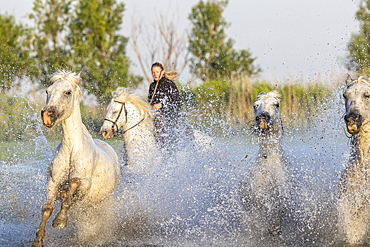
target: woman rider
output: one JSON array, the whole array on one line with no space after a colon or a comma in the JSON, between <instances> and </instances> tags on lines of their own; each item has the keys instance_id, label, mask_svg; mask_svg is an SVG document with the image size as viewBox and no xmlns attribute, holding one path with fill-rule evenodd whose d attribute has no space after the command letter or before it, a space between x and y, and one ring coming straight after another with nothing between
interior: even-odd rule
<instances>
[{"instance_id":1,"label":"woman rider","mask_svg":"<svg viewBox=\"0 0 370 247\"><path fill-rule=\"evenodd\" d=\"M162 146L169 143L174 136L173 129L177 123L180 115L180 110L182 106L181 98L177 87L175 83L166 77L165 71L163 66L161 63L155 62L151 68L152 74L154 81L150 84L148 97L148 101L155 111L154 125L155 127L154 135L161 145Z\"/></svg>"}]
</instances>

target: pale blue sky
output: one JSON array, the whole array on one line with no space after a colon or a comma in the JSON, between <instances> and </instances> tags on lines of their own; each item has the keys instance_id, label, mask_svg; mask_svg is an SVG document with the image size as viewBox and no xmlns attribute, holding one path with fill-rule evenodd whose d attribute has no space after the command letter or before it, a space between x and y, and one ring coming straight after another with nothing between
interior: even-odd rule
<instances>
[{"instance_id":1,"label":"pale blue sky","mask_svg":"<svg viewBox=\"0 0 370 247\"><path fill-rule=\"evenodd\" d=\"M258 0L230 0L224 14L225 18L231 25L227 32L228 36L235 39L235 49L249 49L256 58L256 62L262 69L261 77L270 81L276 79L280 81L291 75L295 78L303 77L307 78L311 76L315 78L317 73L321 73L322 78L343 74L347 72L343 65L343 60L346 56L346 47L352 32L358 31L358 22L353 18L358 7L359 0L354 1L348 0ZM132 15L139 16L149 22L155 21L155 13L168 10L168 6L179 12L180 20L179 30L188 29L190 24L187 18L192 8L199 0L176 1L172 0L151 1L145 0L135 0L133 1L124 1L126 5L126 10L124 18L123 32L125 36L130 36ZM7 12L16 16L18 21L28 21L24 16L32 10L33 0L0 0L1 13ZM132 61L138 65L136 57L131 45L128 45L127 50ZM133 73L142 74L140 66L132 66ZM189 73L185 72L180 79L185 81L190 78Z\"/></svg>"}]
</instances>

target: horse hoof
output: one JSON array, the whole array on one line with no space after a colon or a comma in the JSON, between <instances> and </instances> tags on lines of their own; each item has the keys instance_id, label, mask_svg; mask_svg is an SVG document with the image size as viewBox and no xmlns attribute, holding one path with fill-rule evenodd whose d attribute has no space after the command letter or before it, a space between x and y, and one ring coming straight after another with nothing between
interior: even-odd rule
<instances>
[{"instance_id":1,"label":"horse hoof","mask_svg":"<svg viewBox=\"0 0 370 247\"><path fill-rule=\"evenodd\" d=\"M68 218L66 214L60 212L56 217L53 222L52 226L57 229L62 229L66 227L67 225L67 220Z\"/></svg>"},{"instance_id":2,"label":"horse hoof","mask_svg":"<svg viewBox=\"0 0 370 247\"><path fill-rule=\"evenodd\" d=\"M42 239L36 238L32 244L32 247L43 247L44 246L43 241Z\"/></svg>"}]
</instances>

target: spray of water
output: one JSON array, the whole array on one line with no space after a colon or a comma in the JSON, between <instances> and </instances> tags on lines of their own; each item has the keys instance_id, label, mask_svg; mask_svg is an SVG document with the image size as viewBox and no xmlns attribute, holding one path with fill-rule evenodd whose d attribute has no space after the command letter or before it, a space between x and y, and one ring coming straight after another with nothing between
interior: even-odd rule
<instances>
[{"instance_id":1,"label":"spray of water","mask_svg":"<svg viewBox=\"0 0 370 247\"><path fill-rule=\"evenodd\" d=\"M305 246L327 246L338 241L337 192L338 176L348 160L349 150L347 139L344 135L342 115L344 111L340 89L333 99L321 105L317 110L313 121L308 129L285 127L282 145L288 158L288 168L291 178L291 186L286 205L287 210L282 222L282 230L280 235L272 236L268 230L267 220L258 213L246 210L242 205L238 192L239 184L257 157L258 147L258 138L248 131L235 133L221 124L219 129L223 132L222 137L211 131L208 133L214 139L214 146L206 149L188 142L179 144L180 148L171 154L164 154L163 161L142 174L131 174L123 165L120 183L112 201L106 202L104 206L107 210L103 212L85 212L71 209L71 217L67 228L62 230L52 229L50 221L47 227L48 237L44 245L51 246L107 245L112 246ZM34 136L28 138L27 151L16 157L7 157L0 162L0 243L5 246L28 245L32 243L40 218L40 210L46 194L46 171L51 155L49 145L42 133L36 111L30 110L29 115L32 120ZM101 214L97 221L90 224L101 224L101 238L81 234L77 231L80 217L89 217L93 214ZM121 138L111 142L120 154ZM113 215L106 215L110 210L114 211Z\"/></svg>"}]
</instances>

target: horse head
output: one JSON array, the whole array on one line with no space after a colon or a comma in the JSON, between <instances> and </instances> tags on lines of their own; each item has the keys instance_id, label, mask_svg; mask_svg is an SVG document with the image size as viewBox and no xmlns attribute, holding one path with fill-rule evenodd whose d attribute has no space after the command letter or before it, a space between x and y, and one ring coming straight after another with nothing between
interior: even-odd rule
<instances>
[{"instance_id":1,"label":"horse head","mask_svg":"<svg viewBox=\"0 0 370 247\"><path fill-rule=\"evenodd\" d=\"M272 91L268 93L261 92L257 97L257 101L253 104L254 112L254 129L261 133L268 131L277 131L282 127L280 113L280 103L282 96L276 91Z\"/></svg>"},{"instance_id":2,"label":"horse head","mask_svg":"<svg viewBox=\"0 0 370 247\"><path fill-rule=\"evenodd\" d=\"M79 102L79 97L81 93L80 89L78 85L80 82L80 75L75 73L62 70L57 70L51 77L50 82L53 84L47 88L46 91L47 96L46 105L41 112L42 121L45 126L51 128L57 123L63 120L68 118L72 113L75 106L75 101Z\"/></svg>"},{"instance_id":3,"label":"horse head","mask_svg":"<svg viewBox=\"0 0 370 247\"><path fill-rule=\"evenodd\" d=\"M146 119L152 119L152 112L149 105L141 100L138 96L129 93L127 89L120 87L115 90L113 94L113 98L107 108L106 115L104 122L100 130L100 134L106 139L112 138L116 134L117 134L120 128L122 128L124 133L129 130L137 126Z\"/></svg>"},{"instance_id":4,"label":"horse head","mask_svg":"<svg viewBox=\"0 0 370 247\"><path fill-rule=\"evenodd\" d=\"M360 76L357 80L353 80L348 74L346 81L347 90L343 94L345 101L345 105L346 113L344 117L348 132L353 135L355 135L360 132L361 127L369 122L370 112L370 80Z\"/></svg>"}]
</instances>

